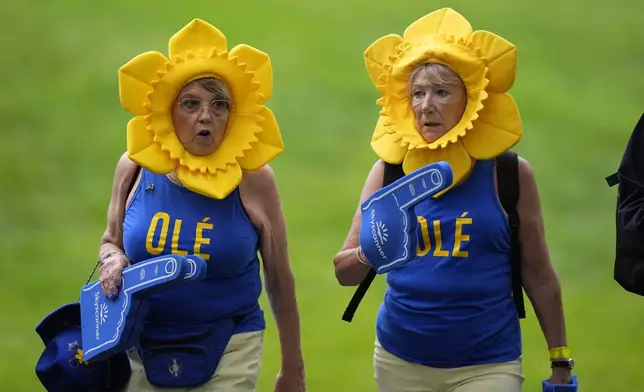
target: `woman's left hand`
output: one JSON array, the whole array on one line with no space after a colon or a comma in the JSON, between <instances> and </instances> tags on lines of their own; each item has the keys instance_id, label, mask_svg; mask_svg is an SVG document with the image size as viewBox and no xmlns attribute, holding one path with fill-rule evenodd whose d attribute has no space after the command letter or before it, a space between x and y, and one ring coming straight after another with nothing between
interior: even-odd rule
<instances>
[{"instance_id":1,"label":"woman's left hand","mask_svg":"<svg viewBox=\"0 0 644 392\"><path fill-rule=\"evenodd\" d=\"M282 369L279 373L276 380L274 392L306 392L305 378L304 371L296 372L298 371L286 371Z\"/></svg>"},{"instance_id":2,"label":"woman's left hand","mask_svg":"<svg viewBox=\"0 0 644 392\"><path fill-rule=\"evenodd\" d=\"M570 384L572 379L571 370L564 368L555 368L552 370L552 374L549 380L550 384Z\"/></svg>"}]
</instances>

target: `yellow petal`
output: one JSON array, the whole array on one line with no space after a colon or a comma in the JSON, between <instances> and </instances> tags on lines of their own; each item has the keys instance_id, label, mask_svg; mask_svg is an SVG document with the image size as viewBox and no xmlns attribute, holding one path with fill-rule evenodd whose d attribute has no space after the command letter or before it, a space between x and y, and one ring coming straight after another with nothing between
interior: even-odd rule
<instances>
[{"instance_id":1,"label":"yellow petal","mask_svg":"<svg viewBox=\"0 0 644 392\"><path fill-rule=\"evenodd\" d=\"M380 38L369 46L366 50L364 54L366 68L373 83L380 91L383 95L385 92L384 79L381 79L381 76L387 74L386 65L391 63L389 56L392 56L396 54L397 48L404 40L398 35L394 34L390 34Z\"/></svg>"},{"instance_id":2,"label":"yellow petal","mask_svg":"<svg viewBox=\"0 0 644 392\"><path fill-rule=\"evenodd\" d=\"M501 93L505 92L511 88L515 80L517 64L517 49L513 44L501 37L493 33L486 31L477 31L472 34L470 41L474 49L478 48L485 57L489 71L487 77L490 81L487 88L490 91Z\"/></svg>"},{"instance_id":3,"label":"yellow petal","mask_svg":"<svg viewBox=\"0 0 644 392\"><path fill-rule=\"evenodd\" d=\"M429 37L436 37L444 35L446 36L453 35L456 40L461 39L467 39L472 32L472 28L469 22L460 14L450 8L444 8L430 13L417 20L408 27L404 33L403 38L408 41L422 41Z\"/></svg>"},{"instance_id":4,"label":"yellow petal","mask_svg":"<svg viewBox=\"0 0 644 392\"><path fill-rule=\"evenodd\" d=\"M259 125L263 118L258 115L246 115L238 114L231 117L228 124L225 137L212 155L208 157L207 165L207 169L209 173L213 174L218 171L225 170L228 164L236 164L247 152L251 150L253 143L258 141L257 135L263 130Z\"/></svg>"},{"instance_id":5,"label":"yellow petal","mask_svg":"<svg viewBox=\"0 0 644 392\"><path fill-rule=\"evenodd\" d=\"M143 117L139 116L132 119L128 122L127 131L127 149L130 159L149 170L156 173L163 174L171 172L176 166L176 162L171 159L168 153L162 150L158 144L153 141L154 133L147 129L147 123Z\"/></svg>"},{"instance_id":6,"label":"yellow petal","mask_svg":"<svg viewBox=\"0 0 644 392\"><path fill-rule=\"evenodd\" d=\"M185 164L185 157L187 153L185 149L174 132L170 133L155 132L154 138L156 143L159 144L162 149L168 153L171 158L176 160L180 160L181 164Z\"/></svg>"},{"instance_id":7,"label":"yellow petal","mask_svg":"<svg viewBox=\"0 0 644 392\"><path fill-rule=\"evenodd\" d=\"M147 123L144 116L137 116L130 120L127 125L127 149L129 154L135 154L147 148L154 143L153 137L154 137L153 132L147 129Z\"/></svg>"},{"instance_id":8,"label":"yellow petal","mask_svg":"<svg viewBox=\"0 0 644 392\"><path fill-rule=\"evenodd\" d=\"M464 137L469 130L473 128L473 121L479 117L479 112L484 108L484 104L487 102L488 94L485 90L480 90L474 98L468 96L467 104L460 121L446 133L436 140L428 145L430 149L443 148L449 144L457 141L459 137Z\"/></svg>"},{"instance_id":9,"label":"yellow petal","mask_svg":"<svg viewBox=\"0 0 644 392\"><path fill-rule=\"evenodd\" d=\"M155 135L157 135L155 139L158 140L158 137L161 135L171 134L175 132L174 125L172 121L171 113L156 112L158 113L153 113L145 117L148 123L148 129L154 132Z\"/></svg>"},{"instance_id":10,"label":"yellow petal","mask_svg":"<svg viewBox=\"0 0 644 392\"><path fill-rule=\"evenodd\" d=\"M224 171L217 171L215 174L198 172L192 172L183 166L178 169L178 178L185 186L193 191L208 197L218 199L222 199L229 195L239 184L242 178L242 171L239 165L235 163L227 166Z\"/></svg>"},{"instance_id":11,"label":"yellow petal","mask_svg":"<svg viewBox=\"0 0 644 392\"><path fill-rule=\"evenodd\" d=\"M407 147L402 144L399 136L387 132L384 124L385 118L381 116L379 119L374 132L371 143L372 148L377 155L386 162L394 164L401 163L407 152Z\"/></svg>"},{"instance_id":12,"label":"yellow petal","mask_svg":"<svg viewBox=\"0 0 644 392\"><path fill-rule=\"evenodd\" d=\"M151 84L159 79L157 72L164 71L169 60L162 54L158 52L147 52L137 56L121 67L118 71L118 80L120 101L123 107L128 111L137 115L143 115L149 113L145 106L148 101L147 94L152 92L153 88Z\"/></svg>"},{"instance_id":13,"label":"yellow petal","mask_svg":"<svg viewBox=\"0 0 644 392\"><path fill-rule=\"evenodd\" d=\"M479 113L479 117L474 123L473 129L469 131L463 139L463 144L471 156L476 159L490 159L495 157L512 147L521 139L522 133L522 125L518 109L516 104L512 97L508 94L498 94L490 93L488 98L484 103L484 107Z\"/></svg>"},{"instance_id":14,"label":"yellow petal","mask_svg":"<svg viewBox=\"0 0 644 392\"><path fill-rule=\"evenodd\" d=\"M203 20L196 18L171 37L169 44L169 56L172 62L176 63L179 57L185 60L189 52L196 56L207 56L211 51L213 47L222 52L227 51L227 41L225 36L216 28Z\"/></svg>"},{"instance_id":15,"label":"yellow petal","mask_svg":"<svg viewBox=\"0 0 644 392\"><path fill-rule=\"evenodd\" d=\"M390 82L389 86L391 93L399 95L408 94L408 83L410 74L414 68L420 64L429 63L437 63L445 65L460 76L469 92L479 89L484 78L486 70L486 64L464 45L455 45L443 42L439 40L427 40L421 44L413 45L404 54L395 64L392 70L391 76L395 81L395 86Z\"/></svg>"},{"instance_id":16,"label":"yellow petal","mask_svg":"<svg viewBox=\"0 0 644 392\"><path fill-rule=\"evenodd\" d=\"M229 55L231 58L236 56L239 58L239 62L245 65L247 72L252 72L254 75L253 81L259 84L257 92L262 96L258 103L260 105L266 102L270 97L272 93L273 83L273 77L271 61L269 56L265 53L255 48L244 44L236 45L230 52Z\"/></svg>"},{"instance_id":17,"label":"yellow petal","mask_svg":"<svg viewBox=\"0 0 644 392\"><path fill-rule=\"evenodd\" d=\"M244 156L238 160L242 169L247 170L254 170L258 169L266 164L271 160L284 151L284 144L282 139L277 121L272 111L266 107L262 107L259 115L264 119L259 123L263 130L256 134L258 141L252 144L252 149L246 152Z\"/></svg>"},{"instance_id":18,"label":"yellow petal","mask_svg":"<svg viewBox=\"0 0 644 392\"><path fill-rule=\"evenodd\" d=\"M435 162L444 161L448 162L452 169L454 178L452 187L457 185L464 180L471 170L472 166L472 160L468 153L460 142L449 144L446 148L434 150L424 149L416 149L408 151L403 163L403 169L405 173L409 173L420 168ZM442 192L438 195L441 195L446 192Z\"/></svg>"},{"instance_id":19,"label":"yellow petal","mask_svg":"<svg viewBox=\"0 0 644 392\"><path fill-rule=\"evenodd\" d=\"M388 108L389 119L394 124L395 130L398 135L403 137L405 141L420 144L424 143L424 140L417 130L416 125L415 115L412 108L409 96L406 94L402 96L390 96L390 104Z\"/></svg>"}]
</instances>

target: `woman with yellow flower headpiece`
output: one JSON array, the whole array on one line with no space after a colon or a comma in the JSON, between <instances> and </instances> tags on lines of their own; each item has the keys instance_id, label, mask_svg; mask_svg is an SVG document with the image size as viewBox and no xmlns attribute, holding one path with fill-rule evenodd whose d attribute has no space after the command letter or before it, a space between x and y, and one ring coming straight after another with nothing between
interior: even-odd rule
<instances>
[{"instance_id":1,"label":"woman with yellow flower headpiece","mask_svg":"<svg viewBox=\"0 0 644 392\"><path fill-rule=\"evenodd\" d=\"M275 115L263 104L270 98L273 82L270 58L265 53L246 45L238 45L228 51L226 38L216 27L196 18L169 40L169 58L158 52L146 52L136 57L119 69L119 92L122 106L134 116L127 125L127 151L117 163L107 225L100 249L102 289L111 299L118 295L123 267L165 254L198 255L208 262L206 278L154 293L150 298L147 318L137 348L129 351L132 369L128 391L153 391L159 388L196 388L205 391L255 391L260 368L265 320L258 301L262 288L258 251L262 259L266 288L278 327L282 353L282 367L276 382L275 391L304 391L304 367L300 344L299 318L287 249L285 223L273 172L267 164L284 149Z\"/></svg>"},{"instance_id":2,"label":"woman with yellow flower headpiece","mask_svg":"<svg viewBox=\"0 0 644 392\"><path fill-rule=\"evenodd\" d=\"M468 21L452 9L446 8L431 13L412 23L401 36L393 34L378 39L365 51L365 61L370 76L381 96L377 102L381 109L371 144L379 159L370 172L361 195L361 202L394 179L436 162L445 161L452 167L453 185L415 206L418 244L414 259L387 273L388 287L377 318L374 360L375 376L380 391L520 392L523 380L521 360L522 350L519 317L514 301L511 274L512 237L508 217L499 199L500 189L494 164L521 139L522 127L517 106L508 91L514 83L517 57L515 45L488 31L473 31ZM536 182L532 169L526 160L518 159L520 237L522 282L535 310L551 353L553 369L549 382L568 383L571 378L572 363L567 347L560 283L548 255ZM346 241L334 260L337 279L342 285L353 286L363 282L372 269L360 245L359 235L362 217L359 207Z\"/></svg>"}]
</instances>

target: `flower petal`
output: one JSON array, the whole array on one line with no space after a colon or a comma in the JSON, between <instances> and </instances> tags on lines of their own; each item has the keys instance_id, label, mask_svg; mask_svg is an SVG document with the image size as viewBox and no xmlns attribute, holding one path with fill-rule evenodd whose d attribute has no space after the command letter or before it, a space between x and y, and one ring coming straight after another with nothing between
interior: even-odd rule
<instances>
[{"instance_id":1,"label":"flower petal","mask_svg":"<svg viewBox=\"0 0 644 392\"><path fill-rule=\"evenodd\" d=\"M162 150L158 144L154 142L154 136L153 132L147 129L147 122L144 117L140 116L131 119L128 123L127 130L127 149L130 159L149 170L156 173L163 174L171 172L176 166L176 162L171 159L168 153Z\"/></svg>"},{"instance_id":2,"label":"flower petal","mask_svg":"<svg viewBox=\"0 0 644 392\"><path fill-rule=\"evenodd\" d=\"M228 165L235 164L252 148L252 144L258 141L257 134L261 133L262 129L259 124L264 119L258 115L246 115L238 114L230 117L229 122L227 126L226 133L221 143L213 153L206 157L201 156L197 157L185 152L184 159L181 160L181 164L186 166L192 171L201 171L213 174L219 171L225 170Z\"/></svg>"},{"instance_id":3,"label":"flower petal","mask_svg":"<svg viewBox=\"0 0 644 392\"><path fill-rule=\"evenodd\" d=\"M188 155L188 153L180 142L175 132L168 133L164 132L160 132L155 130L154 137L154 141L159 145L161 149L167 152L172 159L179 160L182 165L185 164L186 155Z\"/></svg>"},{"instance_id":4,"label":"flower petal","mask_svg":"<svg viewBox=\"0 0 644 392\"><path fill-rule=\"evenodd\" d=\"M469 42L474 48L478 48L486 59L486 63L489 69L487 77L490 81L487 88L490 91L501 93L505 92L511 88L515 80L517 65L517 49L513 44L501 37L493 33L486 31L477 31L472 34Z\"/></svg>"},{"instance_id":5,"label":"flower petal","mask_svg":"<svg viewBox=\"0 0 644 392\"><path fill-rule=\"evenodd\" d=\"M185 60L189 51L192 55L205 57L209 54L213 47L222 52L227 51L227 41L225 36L216 28L203 20L198 18L194 19L175 34L171 38L169 42L169 57L173 63L177 63L178 58Z\"/></svg>"},{"instance_id":6,"label":"flower petal","mask_svg":"<svg viewBox=\"0 0 644 392\"><path fill-rule=\"evenodd\" d=\"M460 14L450 8L444 8L430 13L417 20L408 27L405 31L403 37L407 41L422 41L430 37L437 37L443 35L447 36L451 35L454 36L455 40L464 39L466 40L472 32L472 28L469 22Z\"/></svg>"},{"instance_id":7,"label":"flower petal","mask_svg":"<svg viewBox=\"0 0 644 392\"><path fill-rule=\"evenodd\" d=\"M436 140L428 145L430 149L444 148L446 146L450 143L456 142L460 137L464 137L473 127L474 121L479 117L479 113L484 107L484 103L488 97L488 93L484 90L482 90L472 96L468 95L466 107L461 119L457 124L446 133Z\"/></svg>"},{"instance_id":8,"label":"flower petal","mask_svg":"<svg viewBox=\"0 0 644 392\"><path fill-rule=\"evenodd\" d=\"M271 61L269 56L265 53L255 48L244 44L241 44L234 47L229 53L229 58L238 57L238 61L245 66L246 71L253 73L253 83L259 87L256 93L261 94L261 98L258 102L260 105L266 102L271 96L273 87L273 77Z\"/></svg>"},{"instance_id":9,"label":"flower petal","mask_svg":"<svg viewBox=\"0 0 644 392\"><path fill-rule=\"evenodd\" d=\"M186 187L205 196L217 199L222 199L229 195L239 184L242 178L242 170L238 164L234 163L229 165L223 170L219 170L212 174L211 173L193 172L184 167L179 167L178 171L178 178Z\"/></svg>"},{"instance_id":10,"label":"flower petal","mask_svg":"<svg viewBox=\"0 0 644 392\"><path fill-rule=\"evenodd\" d=\"M398 96L390 95L389 105L388 105L387 109L389 117L388 118L391 122L394 129L398 136L401 136L405 142L413 143L417 145L426 143L416 128L416 118L411 105L411 102L408 95ZM385 121L382 125L386 125Z\"/></svg>"},{"instance_id":11,"label":"flower petal","mask_svg":"<svg viewBox=\"0 0 644 392\"><path fill-rule=\"evenodd\" d=\"M251 144L252 149L246 152L238 161L242 169L247 170L255 170L260 168L266 164L271 160L284 151L284 144L282 139L277 121L272 111L266 107L262 107L259 115L264 119L259 123L263 130L256 134L258 141Z\"/></svg>"},{"instance_id":12,"label":"flower petal","mask_svg":"<svg viewBox=\"0 0 644 392\"><path fill-rule=\"evenodd\" d=\"M453 172L453 184L448 189L457 185L464 180L471 170L472 166L472 159L460 141L456 143L450 144L445 148L435 150L421 149L410 150L405 157L403 164L403 169L405 173L409 173L420 168L439 161L444 161L449 163ZM438 194L442 195L445 191Z\"/></svg>"},{"instance_id":13,"label":"flower petal","mask_svg":"<svg viewBox=\"0 0 644 392\"><path fill-rule=\"evenodd\" d=\"M517 106L513 98L508 94L498 94L490 93L484 107L479 113L479 117L474 123L473 129L469 131L463 139L463 144L471 156L476 159L492 159L513 146L521 139L522 133L522 124Z\"/></svg>"},{"instance_id":14,"label":"flower petal","mask_svg":"<svg viewBox=\"0 0 644 392\"><path fill-rule=\"evenodd\" d=\"M380 158L389 163L396 164L401 163L403 160L407 151L407 147L402 143L402 139L394 134L388 133L384 124L386 118L381 116L378 121L376 128L372 137L371 144L373 150Z\"/></svg>"},{"instance_id":15,"label":"flower petal","mask_svg":"<svg viewBox=\"0 0 644 392\"><path fill-rule=\"evenodd\" d=\"M384 67L392 62L390 56L396 55L397 48L403 41L401 36L394 34L389 34L378 39L367 48L364 54L366 68L373 83L382 94L386 94L385 76L389 71Z\"/></svg>"},{"instance_id":16,"label":"flower petal","mask_svg":"<svg viewBox=\"0 0 644 392\"><path fill-rule=\"evenodd\" d=\"M158 72L164 71L169 60L162 54L158 52L147 52L137 56L121 67L118 71L118 76L119 94L121 103L124 108L131 113L138 115L143 115L149 113L145 106L148 102L148 93L153 91L152 83L159 80Z\"/></svg>"}]
</instances>

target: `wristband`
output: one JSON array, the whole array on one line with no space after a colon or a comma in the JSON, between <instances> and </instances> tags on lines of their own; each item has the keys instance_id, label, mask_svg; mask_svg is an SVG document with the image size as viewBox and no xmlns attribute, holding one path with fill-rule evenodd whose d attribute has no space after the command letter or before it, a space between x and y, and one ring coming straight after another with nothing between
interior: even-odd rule
<instances>
[{"instance_id":1,"label":"wristband","mask_svg":"<svg viewBox=\"0 0 644 392\"><path fill-rule=\"evenodd\" d=\"M371 266L370 265L370 264L366 258L366 257L362 251L361 247L359 246L358 246L355 251L357 259L363 264Z\"/></svg>"},{"instance_id":2,"label":"wristband","mask_svg":"<svg viewBox=\"0 0 644 392\"><path fill-rule=\"evenodd\" d=\"M122 254L122 252L117 251L113 251L109 253L101 259L101 265L105 264L106 261L111 257L117 254Z\"/></svg>"},{"instance_id":3,"label":"wristband","mask_svg":"<svg viewBox=\"0 0 644 392\"><path fill-rule=\"evenodd\" d=\"M556 347L549 350L550 358L550 360L563 359L570 358L571 356L571 351L567 346L564 346L560 347Z\"/></svg>"}]
</instances>

